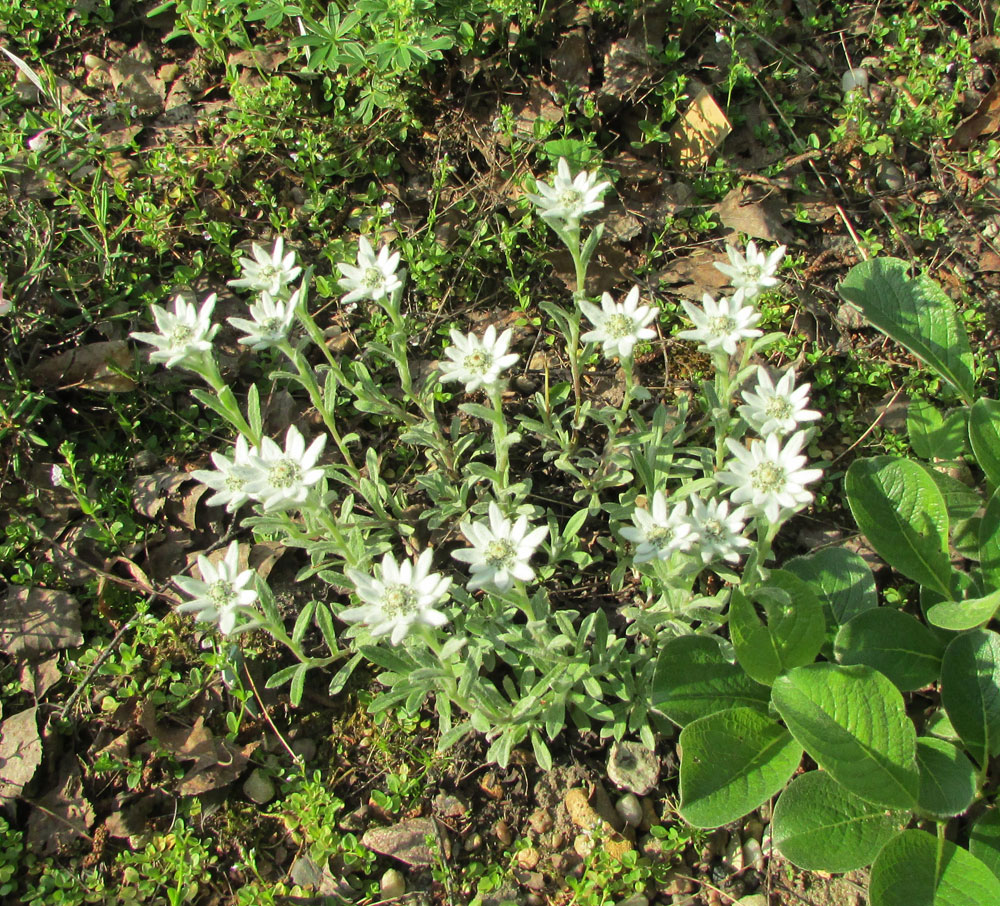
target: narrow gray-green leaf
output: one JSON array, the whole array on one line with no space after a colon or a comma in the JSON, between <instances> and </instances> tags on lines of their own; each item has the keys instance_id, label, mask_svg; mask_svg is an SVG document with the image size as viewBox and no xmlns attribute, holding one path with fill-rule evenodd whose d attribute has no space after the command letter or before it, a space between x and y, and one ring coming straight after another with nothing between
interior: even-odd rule
<instances>
[{"instance_id":1,"label":"narrow gray-green leaf","mask_svg":"<svg viewBox=\"0 0 1000 906\"><path fill-rule=\"evenodd\" d=\"M940 602L930 607L927 612L927 618L930 623L937 627L952 631L962 631L983 626L991 620L1000 606L1000 589L986 596L956 602L952 601Z\"/></svg>"},{"instance_id":2,"label":"narrow gray-green leaf","mask_svg":"<svg viewBox=\"0 0 1000 906\"><path fill-rule=\"evenodd\" d=\"M962 813L971 805L976 793L976 780L974 766L960 749L948 742L932 737L922 737L917 740L917 761L920 774L918 805L921 812L938 820L944 820Z\"/></svg>"},{"instance_id":3,"label":"narrow gray-green leaf","mask_svg":"<svg viewBox=\"0 0 1000 906\"><path fill-rule=\"evenodd\" d=\"M910 579L948 596L952 571L948 553L948 517L945 502L934 481L918 463L903 459L884 456L854 461L848 470L845 485L849 505L859 527L870 544L883 559Z\"/></svg>"},{"instance_id":4,"label":"narrow gray-green leaf","mask_svg":"<svg viewBox=\"0 0 1000 906\"><path fill-rule=\"evenodd\" d=\"M866 800L889 808L906 809L915 805L919 782L915 758L916 736L913 724L907 715L901 693L888 678L870 667L819 663L798 668L777 679L772 689L772 701L793 735L815 761L838 782Z\"/></svg>"},{"instance_id":5,"label":"narrow gray-green leaf","mask_svg":"<svg viewBox=\"0 0 1000 906\"><path fill-rule=\"evenodd\" d=\"M922 400L912 402L907 412L907 428L912 449L916 455L926 460L939 460L954 461L966 452L968 445L968 409L964 407L953 411L945 417L929 402Z\"/></svg>"},{"instance_id":6,"label":"narrow gray-green leaf","mask_svg":"<svg viewBox=\"0 0 1000 906\"><path fill-rule=\"evenodd\" d=\"M812 662L822 647L825 631L825 620L821 601L808 583L785 570L772 570L765 585L756 590L757 601L764 609L766 622L762 623L754 607L742 593L736 590L732 594L729 615L730 637L740 665L755 681L768 685L779 675L789 669Z\"/></svg>"},{"instance_id":7,"label":"narrow gray-green leaf","mask_svg":"<svg viewBox=\"0 0 1000 906\"><path fill-rule=\"evenodd\" d=\"M995 808L991 808L979 817L972 826L969 837L969 847L972 854L989 867L995 876L1000 877L1000 812Z\"/></svg>"},{"instance_id":8,"label":"narrow gray-green leaf","mask_svg":"<svg viewBox=\"0 0 1000 906\"><path fill-rule=\"evenodd\" d=\"M972 406L969 419L969 435L973 451L977 461L994 487L1000 486L1000 402L986 398L981 398Z\"/></svg>"},{"instance_id":9,"label":"narrow gray-green leaf","mask_svg":"<svg viewBox=\"0 0 1000 906\"><path fill-rule=\"evenodd\" d=\"M953 639L946 649L943 657L941 675L941 698L950 720L972 757L982 766L988 757L1000 753L1000 637L995 632L980 629L965 633Z\"/></svg>"},{"instance_id":10,"label":"narrow gray-green leaf","mask_svg":"<svg viewBox=\"0 0 1000 906\"><path fill-rule=\"evenodd\" d=\"M879 606L874 577L870 568L861 556L844 548L834 547L825 549L789 560L783 568L808 583L829 609L837 624L843 624L858 614Z\"/></svg>"},{"instance_id":11,"label":"narrow gray-green leaf","mask_svg":"<svg viewBox=\"0 0 1000 906\"><path fill-rule=\"evenodd\" d=\"M810 771L796 777L778 799L772 819L773 842L784 857L801 868L814 871L846 872L868 865L886 842L902 830L910 817L908 812L893 812L863 800L838 783L826 771Z\"/></svg>"},{"instance_id":12,"label":"narrow gray-green leaf","mask_svg":"<svg viewBox=\"0 0 1000 906\"><path fill-rule=\"evenodd\" d=\"M835 639L834 648L838 661L844 665L866 664L886 675L901 691L911 691L932 683L938 678L944 646L931 631L913 616L888 607L882 607L858 615L842 626Z\"/></svg>"},{"instance_id":13,"label":"narrow gray-green leaf","mask_svg":"<svg viewBox=\"0 0 1000 906\"><path fill-rule=\"evenodd\" d=\"M869 906L996 906L1000 901L1000 882L987 866L969 852L942 838L937 838L921 830L908 830L888 842L883 848L872 866L869 884Z\"/></svg>"},{"instance_id":14,"label":"narrow gray-green leaf","mask_svg":"<svg viewBox=\"0 0 1000 906\"><path fill-rule=\"evenodd\" d=\"M718 827L737 819L750 812L783 788L800 764L802 750L788 732L772 719L752 709L738 708L713 714L692 722L681 731L679 743L682 754L680 772L681 814L688 823L696 827Z\"/></svg>"},{"instance_id":15,"label":"narrow gray-green leaf","mask_svg":"<svg viewBox=\"0 0 1000 906\"><path fill-rule=\"evenodd\" d=\"M652 706L660 710L667 718L682 727L697 719L719 711L739 707L749 707L767 713L771 690L751 679L741 667L725 658L716 639L708 636L689 635L672 638L663 646L657 659L652 686Z\"/></svg>"},{"instance_id":16,"label":"narrow gray-green leaf","mask_svg":"<svg viewBox=\"0 0 1000 906\"><path fill-rule=\"evenodd\" d=\"M971 404L974 398L973 359L966 332L953 302L937 283L925 276L911 278L908 273L910 264L896 258L879 258L860 263L853 268L838 288L841 296L859 308L868 321L919 358L950 384L967 403Z\"/></svg>"}]
</instances>

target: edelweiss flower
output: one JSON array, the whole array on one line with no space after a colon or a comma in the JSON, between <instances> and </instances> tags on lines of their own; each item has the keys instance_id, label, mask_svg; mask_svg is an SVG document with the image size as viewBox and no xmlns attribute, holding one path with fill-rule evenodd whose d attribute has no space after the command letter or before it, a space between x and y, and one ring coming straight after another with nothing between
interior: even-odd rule
<instances>
[{"instance_id":1,"label":"edelweiss flower","mask_svg":"<svg viewBox=\"0 0 1000 906\"><path fill-rule=\"evenodd\" d=\"M228 635L233 632L240 613L253 604L257 597L257 592L245 587L252 581L254 570L239 571L238 542L232 541L223 560L217 566L204 556L199 556L197 560L202 580L187 576L174 576L173 581L183 591L194 599L176 607L179 612L196 612L198 621L217 622L222 635Z\"/></svg>"},{"instance_id":2,"label":"edelweiss flower","mask_svg":"<svg viewBox=\"0 0 1000 906\"><path fill-rule=\"evenodd\" d=\"M601 197L610 184L606 181L597 183L598 174L582 171L573 179L566 158L560 158L554 182L551 186L542 182L537 183L539 194L527 194L528 198L538 207L543 218L563 221L571 227L578 226L582 217L603 207Z\"/></svg>"},{"instance_id":3,"label":"edelweiss flower","mask_svg":"<svg viewBox=\"0 0 1000 906\"><path fill-rule=\"evenodd\" d=\"M648 327L660 310L639 304L639 287L635 286L629 291L623 303L615 303L609 293L602 293L601 308L582 299L579 304L582 311L596 328L583 334L581 338L584 342L602 343L605 357L630 358L637 341L655 338L656 332Z\"/></svg>"},{"instance_id":4,"label":"edelweiss flower","mask_svg":"<svg viewBox=\"0 0 1000 906\"><path fill-rule=\"evenodd\" d=\"M503 515L497 504L491 502L488 507L489 522L467 522L460 525L462 532L474 547L453 551L452 556L461 561L469 564L472 575L466 587L470 590L490 586L503 593L510 589L515 580L530 581L536 575L528 562L537 547L548 534L548 527L536 528L529 532L527 518L522 515L513 523Z\"/></svg>"},{"instance_id":5,"label":"edelweiss flower","mask_svg":"<svg viewBox=\"0 0 1000 906\"><path fill-rule=\"evenodd\" d=\"M205 501L210 506L225 504L227 512L234 512L251 498L246 492L248 468L250 464L250 449L245 437L241 435L237 437L232 459L218 453L210 454L217 471L201 470L194 470L191 474L193 478L217 492Z\"/></svg>"},{"instance_id":6,"label":"edelweiss flower","mask_svg":"<svg viewBox=\"0 0 1000 906\"><path fill-rule=\"evenodd\" d=\"M347 569L346 573L356 587L362 606L347 608L338 615L346 622L360 622L369 626L372 635L376 637L389 634L392 645L400 643L416 623L438 628L448 622L447 616L433 607L444 598L451 583L451 579L431 572L432 552L426 549L413 564L406 559L398 565L389 553L384 556L381 567L381 578L374 578L354 569Z\"/></svg>"},{"instance_id":7,"label":"edelweiss flower","mask_svg":"<svg viewBox=\"0 0 1000 906\"><path fill-rule=\"evenodd\" d=\"M763 514L771 523L775 523L806 505L813 499L813 494L804 486L822 477L822 469L804 469L807 459L800 451L806 440L804 432L800 431L790 437L782 448L778 434L771 434L764 440L752 440L749 450L733 439L727 439L727 444L736 458L728 462L728 468L718 473L716 477L722 483L733 487L731 498L736 504L749 503L749 511L754 514Z\"/></svg>"},{"instance_id":8,"label":"edelweiss flower","mask_svg":"<svg viewBox=\"0 0 1000 906\"><path fill-rule=\"evenodd\" d=\"M629 541L637 545L633 562L640 563L656 559L666 560L676 551L688 551L697 539L687 518L687 504L684 500L668 511L666 494L660 490L655 492L650 509L636 508L633 513L634 527L628 526L621 529L621 534Z\"/></svg>"},{"instance_id":9,"label":"edelweiss flower","mask_svg":"<svg viewBox=\"0 0 1000 906\"><path fill-rule=\"evenodd\" d=\"M747 246L745 258L733 245L726 245L730 264L715 263L715 267L727 276L736 290L743 290L745 299L752 299L764 289L778 285L780 281L774 276L785 253L787 246L781 245L767 255L758 251L755 242L751 240Z\"/></svg>"},{"instance_id":10,"label":"edelweiss flower","mask_svg":"<svg viewBox=\"0 0 1000 906\"><path fill-rule=\"evenodd\" d=\"M296 279L303 270L295 265L295 252L284 253L284 239L279 236L275 241L272 252L268 253L263 247L255 243L251 244L253 258L241 257L239 261L243 276L239 279L228 281L228 285L238 288L247 288L254 292L265 292L273 296L284 295L285 288Z\"/></svg>"},{"instance_id":11,"label":"edelweiss flower","mask_svg":"<svg viewBox=\"0 0 1000 906\"><path fill-rule=\"evenodd\" d=\"M162 362L168 367L192 364L212 349L212 340L219 329L219 325L212 325L211 318L217 297L214 292L205 299L200 309L196 309L194 304L188 302L179 294L174 301L174 311L170 312L156 305L151 306L154 319L159 333L133 332L129 335L140 341L158 347L150 356L150 362Z\"/></svg>"},{"instance_id":12,"label":"edelweiss flower","mask_svg":"<svg viewBox=\"0 0 1000 906\"><path fill-rule=\"evenodd\" d=\"M356 266L341 263L337 265L344 277L339 280L338 285L347 292L342 298L342 304L349 304L366 298L376 301L391 294L403 285L396 272L401 256L398 251L390 254L388 245L383 246L376 256L372 247L363 235L359 240L359 247Z\"/></svg>"},{"instance_id":13,"label":"edelweiss flower","mask_svg":"<svg viewBox=\"0 0 1000 906\"><path fill-rule=\"evenodd\" d=\"M253 320L231 317L227 323L249 335L240 338L239 343L249 345L256 351L278 344L287 339L300 297L300 290L295 290L286 301L274 296L267 290L261 290L257 301L250 306L250 313Z\"/></svg>"},{"instance_id":14,"label":"edelweiss flower","mask_svg":"<svg viewBox=\"0 0 1000 906\"><path fill-rule=\"evenodd\" d=\"M497 337L496 326L490 325L486 329L481 340L472 333L464 336L453 328L450 333L453 345L444 351L450 361L440 362L441 382L460 381L464 383L466 392L470 393L482 388L489 390L497 384L501 372L515 363L519 355L507 352L511 337L511 330L507 329Z\"/></svg>"},{"instance_id":15,"label":"edelweiss flower","mask_svg":"<svg viewBox=\"0 0 1000 906\"><path fill-rule=\"evenodd\" d=\"M739 407L739 412L750 426L763 436L774 433L784 435L797 429L799 423L819 419L822 414L805 408L809 402L809 383L796 388L794 369L788 369L775 387L766 369L759 367L756 392L744 391L742 395L747 404Z\"/></svg>"},{"instance_id":16,"label":"edelweiss flower","mask_svg":"<svg viewBox=\"0 0 1000 906\"><path fill-rule=\"evenodd\" d=\"M246 466L241 468L246 477L246 483L243 490L246 495L262 502L264 509L269 510L302 503L308 495L310 487L318 482L325 472L322 468L314 468L326 442L326 435L319 435L306 450L304 438L295 426L290 426L286 432L284 452L271 438L263 437L260 448L252 451Z\"/></svg>"},{"instance_id":17,"label":"edelweiss flower","mask_svg":"<svg viewBox=\"0 0 1000 906\"><path fill-rule=\"evenodd\" d=\"M729 501L712 499L706 502L698 497L691 497L692 511L689 521L698 540L697 548L703 563L707 564L718 557L731 562L738 561L741 549L748 547L750 543L742 534L746 519L746 510L742 506L729 513Z\"/></svg>"},{"instance_id":18,"label":"edelweiss flower","mask_svg":"<svg viewBox=\"0 0 1000 906\"><path fill-rule=\"evenodd\" d=\"M681 303L691 321L695 324L695 329L678 332L677 337L698 341L710 352L720 348L730 355L736 354L738 343L744 339L761 336L763 332L753 327L760 319L760 315L752 306L744 305L743 291L738 291L730 298L722 298L717 302L708 292L703 295L703 309L687 301Z\"/></svg>"}]
</instances>

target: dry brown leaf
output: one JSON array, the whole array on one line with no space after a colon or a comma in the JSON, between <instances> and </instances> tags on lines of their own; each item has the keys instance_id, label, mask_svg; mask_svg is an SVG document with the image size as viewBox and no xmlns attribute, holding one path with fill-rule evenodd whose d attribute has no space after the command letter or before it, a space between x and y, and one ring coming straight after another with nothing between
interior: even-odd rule
<instances>
[{"instance_id":1,"label":"dry brown leaf","mask_svg":"<svg viewBox=\"0 0 1000 906\"><path fill-rule=\"evenodd\" d=\"M731 131L731 126L725 114L715 101L708 89L703 87L696 95L686 111L671 131L671 138L668 148L676 165L686 169L694 169L704 166Z\"/></svg>"},{"instance_id":2,"label":"dry brown leaf","mask_svg":"<svg viewBox=\"0 0 1000 906\"><path fill-rule=\"evenodd\" d=\"M958 124L947 146L949 150L965 150L978 138L996 133L1000 128L1000 80L997 80L985 94L975 112Z\"/></svg>"},{"instance_id":3,"label":"dry brown leaf","mask_svg":"<svg viewBox=\"0 0 1000 906\"><path fill-rule=\"evenodd\" d=\"M728 285L729 279L715 267L715 262L724 263L727 259L710 250L701 248L693 250L691 254L676 259L656 275L658 280L674 285L692 285L697 291L696 296L699 300L704 292L711 292Z\"/></svg>"},{"instance_id":4,"label":"dry brown leaf","mask_svg":"<svg viewBox=\"0 0 1000 906\"><path fill-rule=\"evenodd\" d=\"M10 586L0 608L0 648L9 655L35 657L58 649L80 645L83 641L78 601L72 596L60 591L22 586Z\"/></svg>"},{"instance_id":5,"label":"dry brown leaf","mask_svg":"<svg viewBox=\"0 0 1000 906\"><path fill-rule=\"evenodd\" d=\"M41 661L26 661L21 666L19 681L23 690L35 697L36 702L42 698L47 690L53 686L62 676L59 666L59 655L57 654Z\"/></svg>"},{"instance_id":6,"label":"dry brown leaf","mask_svg":"<svg viewBox=\"0 0 1000 906\"><path fill-rule=\"evenodd\" d=\"M790 244L794 239L794 235L783 226L783 216L784 200L775 190L758 187L737 187L730 191L724 199L713 208L724 225L733 230L744 233L755 238L777 243Z\"/></svg>"},{"instance_id":7,"label":"dry brown leaf","mask_svg":"<svg viewBox=\"0 0 1000 906\"><path fill-rule=\"evenodd\" d=\"M29 377L34 384L44 389L62 389L73 388L109 392L127 392L138 386L135 381L118 371L126 371L132 367L133 355L128 342L116 340L86 344L42 361L29 372Z\"/></svg>"},{"instance_id":8,"label":"dry brown leaf","mask_svg":"<svg viewBox=\"0 0 1000 906\"><path fill-rule=\"evenodd\" d=\"M93 807L83 794L81 772L73 756L67 756L62 763L58 786L31 804L37 807L32 811L28 824L28 839L34 850L46 853L52 853L72 843L82 837L86 838L95 818Z\"/></svg>"},{"instance_id":9,"label":"dry brown leaf","mask_svg":"<svg viewBox=\"0 0 1000 906\"><path fill-rule=\"evenodd\" d=\"M539 119L551 123L557 123L562 120L564 113L563 109L553 101L551 92L540 84L536 83L529 89L528 99L516 114L515 128L518 133L529 135L534 135L534 122Z\"/></svg>"},{"instance_id":10,"label":"dry brown leaf","mask_svg":"<svg viewBox=\"0 0 1000 906\"><path fill-rule=\"evenodd\" d=\"M175 498L180 487L186 482L193 480L188 472L174 470L158 470L160 471L138 477L133 485L134 507L139 513L151 519L158 517L169 499Z\"/></svg>"},{"instance_id":11,"label":"dry brown leaf","mask_svg":"<svg viewBox=\"0 0 1000 906\"><path fill-rule=\"evenodd\" d=\"M650 91L657 81L656 73L657 65L653 57L648 53L644 40L627 38L613 43L604 58L604 75L599 94L604 98L616 102L637 100L641 94Z\"/></svg>"},{"instance_id":12,"label":"dry brown leaf","mask_svg":"<svg viewBox=\"0 0 1000 906\"><path fill-rule=\"evenodd\" d=\"M589 89L592 67L589 44L582 28L577 28L566 34L551 59L552 73L566 87L584 91Z\"/></svg>"},{"instance_id":13,"label":"dry brown leaf","mask_svg":"<svg viewBox=\"0 0 1000 906\"><path fill-rule=\"evenodd\" d=\"M35 774L42 757L42 746L37 727L37 708L31 708L6 719L0 726L0 804L8 804L19 796Z\"/></svg>"},{"instance_id":14,"label":"dry brown leaf","mask_svg":"<svg viewBox=\"0 0 1000 906\"><path fill-rule=\"evenodd\" d=\"M110 67L110 75L112 84L121 99L144 110L157 112L162 111L166 94L164 82L156 75L151 60L151 54L144 44L140 44Z\"/></svg>"}]
</instances>

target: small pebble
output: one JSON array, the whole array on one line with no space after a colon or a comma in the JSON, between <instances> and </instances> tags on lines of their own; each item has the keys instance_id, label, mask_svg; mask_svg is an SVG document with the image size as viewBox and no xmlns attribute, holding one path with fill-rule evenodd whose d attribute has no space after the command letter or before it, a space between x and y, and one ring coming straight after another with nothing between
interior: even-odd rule
<instances>
[{"instance_id":1,"label":"small pebble","mask_svg":"<svg viewBox=\"0 0 1000 906\"><path fill-rule=\"evenodd\" d=\"M482 846L483 840L482 835L475 833L467 839L464 845L465 850L469 852L473 852L477 850Z\"/></svg>"},{"instance_id":2,"label":"small pebble","mask_svg":"<svg viewBox=\"0 0 1000 906\"><path fill-rule=\"evenodd\" d=\"M275 796L275 786L268 776L259 768L253 770L243 785L243 791L250 800L260 805L270 802Z\"/></svg>"},{"instance_id":3,"label":"small pebble","mask_svg":"<svg viewBox=\"0 0 1000 906\"><path fill-rule=\"evenodd\" d=\"M868 85L868 73L863 67L857 67L846 71L842 77L842 90L845 95L857 91L863 93L867 91Z\"/></svg>"},{"instance_id":4,"label":"small pebble","mask_svg":"<svg viewBox=\"0 0 1000 906\"><path fill-rule=\"evenodd\" d=\"M389 869L385 871L380 880L380 894L385 899L393 899L398 898L404 895L406 891L406 882L404 877L401 872L395 869Z\"/></svg>"},{"instance_id":5,"label":"small pebble","mask_svg":"<svg viewBox=\"0 0 1000 906\"><path fill-rule=\"evenodd\" d=\"M532 870L538 865L540 858L540 854L538 850L532 847L518 851L516 861L519 867L526 870Z\"/></svg>"},{"instance_id":6,"label":"small pebble","mask_svg":"<svg viewBox=\"0 0 1000 906\"><path fill-rule=\"evenodd\" d=\"M632 793L628 793L620 798L615 804L615 808L618 814L626 825L637 828L643 823L644 812L642 804L637 796Z\"/></svg>"},{"instance_id":7,"label":"small pebble","mask_svg":"<svg viewBox=\"0 0 1000 906\"><path fill-rule=\"evenodd\" d=\"M505 846L509 845L513 840L513 835L506 821L502 820L497 822L495 829L495 833L499 841Z\"/></svg>"},{"instance_id":8,"label":"small pebble","mask_svg":"<svg viewBox=\"0 0 1000 906\"><path fill-rule=\"evenodd\" d=\"M636 894L618 902L616 906L649 906L649 900L644 894Z\"/></svg>"},{"instance_id":9,"label":"small pebble","mask_svg":"<svg viewBox=\"0 0 1000 906\"><path fill-rule=\"evenodd\" d=\"M291 750L306 763L312 761L317 752L317 747L315 741L307 737L300 737L291 742Z\"/></svg>"},{"instance_id":10,"label":"small pebble","mask_svg":"<svg viewBox=\"0 0 1000 906\"><path fill-rule=\"evenodd\" d=\"M551 814L545 809L539 808L529 816L528 821L530 828L537 834L543 834L552 828L553 824L553 820Z\"/></svg>"}]
</instances>

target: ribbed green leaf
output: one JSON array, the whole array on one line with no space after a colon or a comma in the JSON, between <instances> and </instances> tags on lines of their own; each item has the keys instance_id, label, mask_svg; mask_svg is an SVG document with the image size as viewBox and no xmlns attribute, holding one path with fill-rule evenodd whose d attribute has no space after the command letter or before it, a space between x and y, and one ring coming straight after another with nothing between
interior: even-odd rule
<instances>
[{"instance_id":1,"label":"ribbed green leaf","mask_svg":"<svg viewBox=\"0 0 1000 906\"><path fill-rule=\"evenodd\" d=\"M962 813L971 805L976 793L976 779L973 765L961 750L951 743L932 737L920 737L917 742L917 759L920 776L918 803L920 811L942 821Z\"/></svg>"},{"instance_id":2,"label":"ribbed green leaf","mask_svg":"<svg viewBox=\"0 0 1000 906\"><path fill-rule=\"evenodd\" d=\"M944 646L926 626L913 616L886 606L857 615L842 626L835 639L834 648L838 661L844 665L862 664L870 666L884 674L902 691L914 690L933 682L938 678Z\"/></svg>"},{"instance_id":3,"label":"ribbed green leaf","mask_svg":"<svg viewBox=\"0 0 1000 906\"><path fill-rule=\"evenodd\" d=\"M831 615L837 624L843 624L858 614L879 606L874 577L868 564L856 553L843 548L833 547L791 559L785 564L784 569L806 581L830 610Z\"/></svg>"},{"instance_id":4,"label":"ribbed green leaf","mask_svg":"<svg viewBox=\"0 0 1000 906\"><path fill-rule=\"evenodd\" d=\"M979 817L972 826L969 837L969 847L972 854L989 867L995 876L1000 877L1000 812L995 808L991 808Z\"/></svg>"},{"instance_id":5,"label":"ribbed green leaf","mask_svg":"<svg viewBox=\"0 0 1000 906\"><path fill-rule=\"evenodd\" d=\"M1000 754L1000 635L992 631L979 629L957 636L947 647L943 657L941 675L941 698L949 718L972 757L982 766L988 757Z\"/></svg>"},{"instance_id":6,"label":"ribbed green leaf","mask_svg":"<svg viewBox=\"0 0 1000 906\"><path fill-rule=\"evenodd\" d=\"M986 398L980 398L971 408L969 419L969 435L973 451L977 461L994 487L1000 486L1000 402Z\"/></svg>"}]
</instances>

